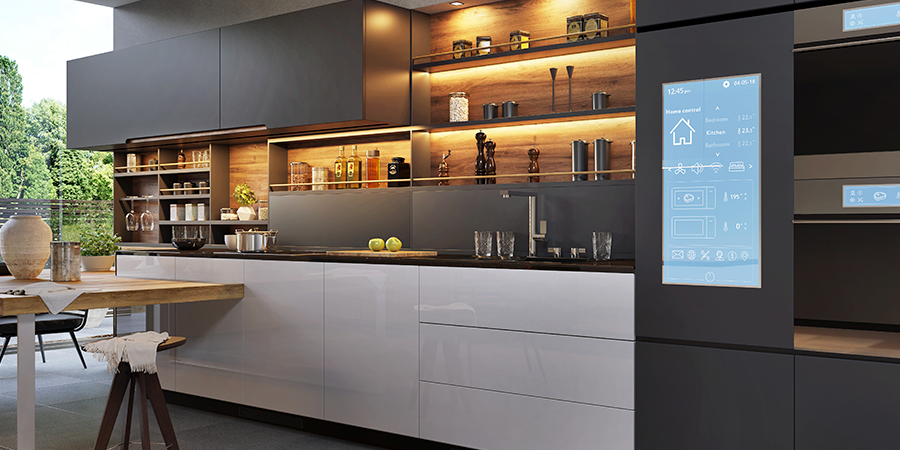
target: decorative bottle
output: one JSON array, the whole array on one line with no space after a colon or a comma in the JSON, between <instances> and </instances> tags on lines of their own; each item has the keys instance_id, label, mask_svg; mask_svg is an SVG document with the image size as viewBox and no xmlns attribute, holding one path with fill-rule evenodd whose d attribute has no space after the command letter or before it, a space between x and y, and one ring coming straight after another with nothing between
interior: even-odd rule
<instances>
[{"instance_id":1,"label":"decorative bottle","mask_svg":"<svg viewBox=\"0 0 900 450\"><path fill-rule=\"evenodd\" d=\"M184 153L182 148L182 150L180 150L177 156L177 168L180 169L184 169L185 167L185 162L186 158Z\"/></svg>"},{"instance_id":2,"label":"decorative bottle","mask_svg":"<svg viewBox=\"0 0 900 450\"><path fill-rule=\"evenodd\" d=\"M351 148L351 155L347 159L346 182L361 181L361 160L357 155L357 146L353 145ZM360 183L347 183L348 188L356 189L360 188Z\"/></svg>"},{"instance_id":3,"label":"decorative bottle","mask_svg":"<svg viewBox=\"0 0 900 450\"><path fill-rule=\"evenodd\" d=\"M339 155L334 161L334 173L335 177L334 181L337 182L347 181L346 176L346 169L347 161L344 155L344 146L339 146ZM335 187L337 189L343 189L348 186L344 184L336 184Z\"/></svg>"},{"instance_id":4,"label":"decorative bottle","mask_svg":"<svg viewBox=\"0 0 900 450\"><path fill-rule=\"evenodd\" d=\"M475 166L475 176L481 176L486 175L486 161L484 152L486 135L483 131L479 131L476 135L477 147L477 156ZM485 184L485 179L476 179L476 184Z\"/></svg>"}]
</instances>

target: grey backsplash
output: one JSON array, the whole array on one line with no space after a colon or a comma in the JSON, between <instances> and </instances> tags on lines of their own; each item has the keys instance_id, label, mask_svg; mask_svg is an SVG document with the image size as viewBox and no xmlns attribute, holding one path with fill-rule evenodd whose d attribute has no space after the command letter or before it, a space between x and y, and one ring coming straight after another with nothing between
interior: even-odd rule
<instances>
[{"instance_id":1,"label":"grey backsplash","mask_svg":"<svg viewBox=\"0 0 900 450\"><path fill-rule=\"evenodd\" d=\"M474 254L473 230L513 230L516 235L515 255L526 256L528 247L527 218L528 214L527 198L515 196L505 199L500 196L500 190L522 191L539 194L538 220L547 220L547 240L538 244L538 256L546 256L548 247L561 247L565 256L572 247L585 248L587 256L591 256L591 232L596 231L611 231L613 235L613 259L634 259L634 180L619 181L400 188L348 190L344 192L270 192L270 228L279 229L278 244L312 250L365 249L369 238L396 236L404 242L404 249L431 250L453 254Z\"/></svg>"}]
</instances>

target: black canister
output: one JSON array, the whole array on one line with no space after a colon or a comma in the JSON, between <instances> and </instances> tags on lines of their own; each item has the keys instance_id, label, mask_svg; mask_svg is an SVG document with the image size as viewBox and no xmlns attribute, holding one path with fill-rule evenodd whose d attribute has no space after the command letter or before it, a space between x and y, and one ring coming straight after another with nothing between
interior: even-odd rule
<instances>
[{"instance_id":1,"label":"black canister","mask_svg":"<svg viewBox=\"0 0 900 450\"><path fill-rule=\"evenodd\" d=\"M502 103L502 112L504 118L513 117L517 116L517 112L518 104L513 101L507 101Z\"/></svg>"},{"instance_id":2,"label":"black canister","mask_svg":"<svg viewBox=\"0 0 900 450\"><path fill-rule=\"evenodd\" d=\"M592 101L592 106L594 110L604 109L608 108L609 104L609 100L610 94L603 91L599 91L591 95Z\"/></svg>"},{"instance_id":3,"label":"black canister","mask_svg":"<svg viewBox=\"0 0 900 450\"><path fill-rule=\"evenodd\" d=\"M499 108L497 104L493 103L483 104L483 111L485 120L498 118L499 114Z\"/></svg>"},{"instance_id":4,"label":"black canister","mask_svg":"<svg viewBox=\"0 0 900 450\"><path fill-rule=\"evenodd\" d=\"M572 150L572 172L582 172L588 170L587 157L587 147L589 143L580 139L571 142ZM587 181L589 177L585 174L572 175L572 181Z\"/></svg>"},{"instance_id":5,"label":"black canister","mask_svg":"<svg viewBox=\"0 0 900 450\"><path fill-rule=\"evenodd\" d=\"M393 157L390 163L387 164L387 180L398 179L410 179L410 164L405 162L405 158L401 157ZM411 182L388 182L388 187L392 187L409 186Z\"/></svg>"},{"instance_id":6,"label":"black canister","mask_svg":"<svg viewBox=\"0 0 900 450\"><path fill-rule=\"evenodd\" d=\"M594 141L594 171L611 170L611 147L612 141L602 137ZM610 180L610 174L594 174L594 180Z\"/></svg>"}]
</instances>

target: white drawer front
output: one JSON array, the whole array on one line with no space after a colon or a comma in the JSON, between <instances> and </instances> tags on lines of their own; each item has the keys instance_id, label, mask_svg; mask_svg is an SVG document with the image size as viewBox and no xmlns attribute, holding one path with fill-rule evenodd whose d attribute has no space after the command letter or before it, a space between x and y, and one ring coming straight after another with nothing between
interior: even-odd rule
<instances>
[{"instance_id":1,"label":"white drawer front","mask_svg":"<svg viewBox=\"0 0 900 450\"><path fill-rule=\"evenodd\" d=\"M442 325L420 324L420 380L519 394L629 409L634 409L634 342L494 330Z\"/></svg>"},{"instance_id":2,"label":"white drawer front","mask_svg":"<svg viewBox=\"0 0 900 450\"><path fill-rule=\"evenodd\" d=\"M584 450L610 449L629 450L634 449L634 411L596 406L437 384L420 382L420 438L477 449L494 450L545 450L549 449Z\"/></svg>"},{"instance_id":3,"label":"white drawer front","mask_svg":"<svg viewBox=\"0 0 900 450\"><path fill-rule=\"evenodd\" d=\"M141 255L117 255L116 260L116 275L124 277L152 279L175 280L175 257L169 257L147 256Z\"/></svg>"},{"instance_id":4,"label":"white drawer front","mask_svg":"<svg viewBox=\"0 0 900 450\"><path fill-rule=\"evenodd\" d=\"M244 260L236 259L198 258L180 257L176 259L176 279L180 281L193 281L215 283L243 283L244 277Z\"/></svg>"},{"instance_id":5,"label":"white drawer front","mask_svg":"<svg viewBox=\"0 0 900 450\"><path fill-rule=\"evenodd\" d=\"M634 340L634 274L446 267L420 267L420 322L474 326L488 328Z\"/></svg>"}]
</instances>

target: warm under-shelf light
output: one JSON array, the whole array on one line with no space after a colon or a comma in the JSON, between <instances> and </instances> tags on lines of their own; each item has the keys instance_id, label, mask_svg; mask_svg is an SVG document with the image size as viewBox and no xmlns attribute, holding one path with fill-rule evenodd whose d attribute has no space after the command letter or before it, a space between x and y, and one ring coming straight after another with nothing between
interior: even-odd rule
<instances>
[{"instance_id":1,"label":"warm under-shelf light","mask_svg":"<svg viewBox=\"0 0 900 450\"><path fill-rule=\"evenodd\" d=\"M462 6L465 4L462 2L458 1L455 1L448 3L453 6Z\"/></svg>"}]
</instances>

